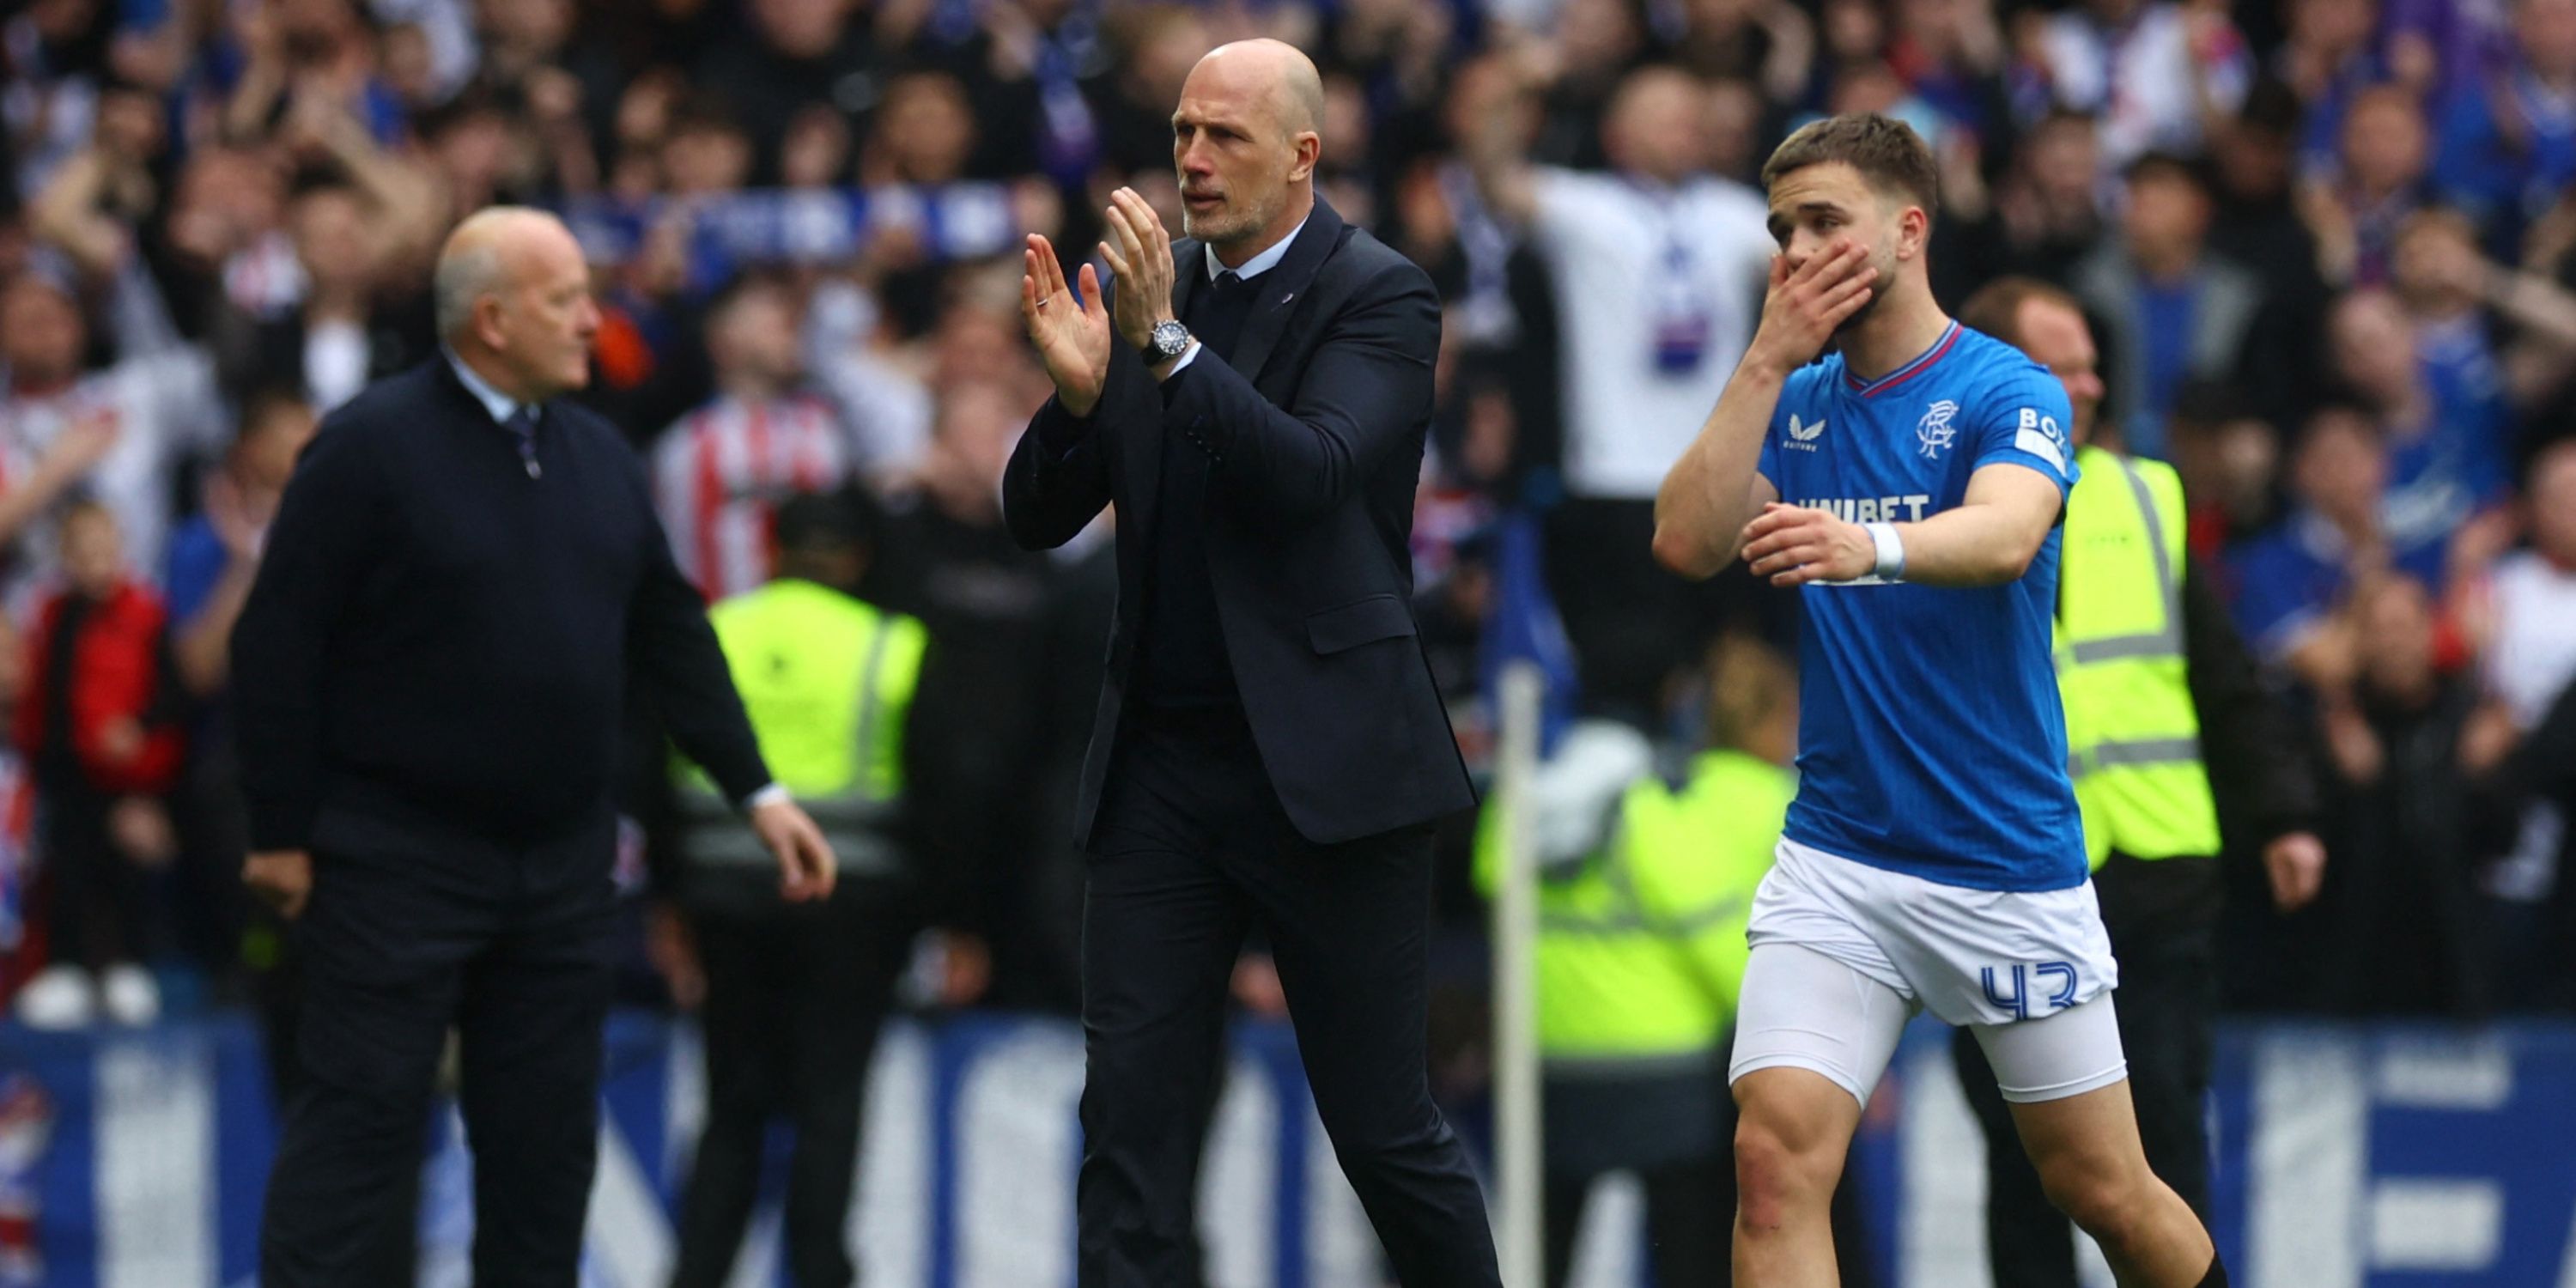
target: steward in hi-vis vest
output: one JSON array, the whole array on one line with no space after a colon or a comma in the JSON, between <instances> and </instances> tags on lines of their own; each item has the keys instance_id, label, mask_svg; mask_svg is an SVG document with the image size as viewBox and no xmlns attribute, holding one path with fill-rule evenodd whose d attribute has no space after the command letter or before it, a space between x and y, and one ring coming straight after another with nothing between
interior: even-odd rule
<instances>
[{"instance_id":1,"label":"steward in hi-vis vest","mask_svg":"<svg viewBox=\"0 0 2576 1288\"><path fill-rule=\"evenodd\" d=\"M776 515L777 575L761 588L720 602L708 613L776 783L795 795L830 839L841 867L833 895L820 903L789 904L720 820L727 807L685 762L676 766L679 821L670 886L680 919L657 926L657 949L685 1007L701 989L708 1111L679 1215L675 1288L717 1288L727 1281L759 1188L764 1142L774 1119L785 1119L796 1136L785 1199L785 1258L797 1283L850 1284L854 1270L846 1235L869 1058L919 922L916 874L908 863L902 823L905 727L927 646L920 621L875 608L838 588L857 584L871 550L874 514L862 497L848 495L791 499Z\"/></svg>"}]
</instances>

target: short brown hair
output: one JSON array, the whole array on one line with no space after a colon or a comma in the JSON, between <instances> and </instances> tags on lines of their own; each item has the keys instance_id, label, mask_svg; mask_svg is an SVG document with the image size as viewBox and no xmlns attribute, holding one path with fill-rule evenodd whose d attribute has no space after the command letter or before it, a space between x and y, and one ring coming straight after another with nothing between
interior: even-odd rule
<instances>
[{"instance_id":1,"label":"short brown hair","mask_svg":"<svg viewBox=\"0 0 2576 1288\"><path fill-rule=\"evenodd\" d=\"M1995 279L1971 295L1958 312L1958 320L1965 326L2018 348L2022 347L2021 322L2024 306L2035 301L2063 308L2082 317L2084 310L2080 302L2067 291L2037 278L2015 275Z\"/></svg>"},{"instance_id":2,"label":"short brown hair","mask_svg":"<svg viewBox=\"0 0 2576 1288\"><path fill-rule=\"evenodd\" d=\"M1940 198L1939 172L1930 148L1908 124L1877 113L1847 113L1812 122L1791 133L1765 163L1759 176L1766 191L1791 172L1818 164L1839 163L1850 165L1876 188L1905 195L1931 216L1937 214Z\"/></svg>"}]
</instances>

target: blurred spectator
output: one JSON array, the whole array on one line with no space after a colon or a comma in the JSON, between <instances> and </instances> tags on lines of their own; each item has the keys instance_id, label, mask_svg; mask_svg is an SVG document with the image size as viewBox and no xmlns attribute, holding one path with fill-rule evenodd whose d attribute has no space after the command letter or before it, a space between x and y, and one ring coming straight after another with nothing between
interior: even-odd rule
<instances>
[{"instance_id":1,"label":"blurred spectator","mask_svg":"<svg viewBox=\"0 0 2576 1288\"><path fill-rule=\"evenodd\" d=\"M2446 200L2465 208L2487 231L2489 248L2502 253L2519 244L2523 228L2576 180L2576 0L2511 0L2511 39L2507 64L2452 86L2440 119L2433 179Z\"/></svg>"},{"instance_id":2,"label":"blurred spectator","mask_svg":"<svg viewBox=\"0 0 2576 1288\"><path fill-rule=\"evenodd\" d=\"M1721 177L1749 184L1756 180L1767 137L1768 107L1757 84L1739 79L1723 79L1708 82L1704 128L1708 131L1709 171Z\"/></svg>"},{"instance_id":3,"label":"blurred spectator","mask_svg":"<svg viewBox=\"0 0 2576 1288\"><path fill-rule=\"evenodd\" d=\"M2489 363L2481 363L2474 352L2425 351L2414 324L2392 294L2378 289L2345 294L2333 307L2327 322L2335 375L2382 427L2388 464L2383 511L2384 533L2396 561L2432 586L2443 585L2445 549L2470 519L2502 502L2510 485L2516 425Z\"/></svg>"},{"instance_id":4,"label":"blurred spectator","mask_svg":"<svg viewBox=\"0 0 2576 1288\"><path fill-rule=\"evenodd\" d=\"M12 7L0 60L8 90L0 105L0 124L6 127L6 148L0 148L0 159L10 162L9 186L19 193L34 192L50 171L83 146L104 75L107 40L114 14L111 6L92 3L49 3Z\"/></svg>"},{"instance_id":5,"label":"blurred spectator","mask_svg":"<svg viewBox=\"0 0 2576 1288\"><path fill-rule=\"evenodd\" d=\"M2195 382L2178 393L2171 423L2172 462L2181 476L2190 510L2191 550L2196 557L2213 560L2231 543L2251 537L2271 523L2278 509L2277 476L2282 455L2279 436L2270 423L2253 414L2229 383Z\"/></svg>"},{"instance_id":6,"label":"blurred spectator","mask_svg":"<svg viewBox=\"0 0 2576 1288\"><path fill-rule=\"evenodd\" d=\"M2427 367L2445 371L2447 383L2482 393L2501 393L2505 389L2488 317L2483 307L2488 295L2491 269L2478 247L2476 229L2466 217L2443 208L2413 214L2396 230L2388 251L2388 286L2412 322L2422 360Z\"/></svg>"},{"instance_id":7,"label":"blurred spectator","mask_svg":"<svg viewBox=\"0 0 2576 1288\"><path fill-rule=\"evenodd\" d=\"M694 70L695 83L724 87L731 111L747 134L754 150L753 178L764 184L779 175L780 149L791 123L808 103L826 103L854 123L876 107L883 92L887 56L869 22L885 12L853 5L846 0L749 0L740 10L748 22L703 52Z\"/></svg>"},{"instance_id":8,"label":"blurred spectator","mask_svg":"<svg viewBox=\"0 0 2576 1288\"><path fill-rule=\"evenodd\" d=\"M317 429L312 406L289 392L273 390L252 396L223 465L205 477L201 512L182 522L171 541L163 579L173 676L195 705L188 724L190 752L172 801L181 843L174 925L178 948L222 985L239 957L255 956L248 964L266 967L283 939L262 935L260 948L245 945L244 932L250 909L238 870L248 846L247 824L240 795L230 704L230 639L258 570L268 528L299 455ZM272 1063L279 1072L293 1069L292 1059Z\"/></svg>"},{"instance_id":9,"label":"blurred spectator","mask_svg":"<svg viewBox=\"0 0 2576 1288\"><path fill-rule=\"evenodd\" d=\"M2526 730L2538 724L2576 675L2576 441L2562 441L2543 451L2532 463L2523 511L2528 516L2530 547L2501 557L2487 578L2479 635L2487 687L2495 703L2516 728Z\"/></svg>"},{"instance_id":10,"label":"blurred spectator","mask_svg":"<svg viewBox=\"0 0 2576 1288\"><path fill-rule=\"evenodd\" d=\"M1893 7L1894 30L1887 52L1887 62L1918 100L1937 113L1946 128L1926 137L1937 140L1965 139L1981 153L2005 154L2012 139L2011 107L2002 74L2006 51L1994 0L1898 0Z\"/></svg>"},{"instance_id":11,"label":"blurred spectator","mask_svg":"<svg viewBox=\"0 0 2576 1288\"><path fill-rule=\"evenodd\" d=\"M210 447L223 430L223 410L207 352L154 328L167 325L148 282L130 266L117 280L121 360L103 370L84 372L81 362L90 338L79 306L64 288L39 274L22 274L0 288L0 362L6 366L8 390L0 411L0 512L0 532L15 521L19 546L0 582L12 608L61 566L51 527L27 520L79 481L83 493L109 508L123 550L150 561L165 547L182 463Z\"/></svg>"},{"instance_id":12,"label":"blurred spectator","mask_svg":"<svg viewBox=\"0 0 2576 1288\"><path fill-rule=\"evenodd\" d=\"M2481 1013L2489 999L2479 962L2483 949L2467 848L2473 799L2457 750L2476 697L2473 684L2436 669L2434 604L2423 583L2402 575L2375 576L2358 587L2347 611L2356 664L2349 687L2329 687L2321 697L2321 717L2332 773L2328 788L2331 864L2318 910L2325 924L2316 973L2319 1000L2328 1009L2350 1014L2427 1013L2466 1018Z\"/></svg>"},{"instance_id":13,"label":"blurred spectator","mask_svg":"<svg viewBox=\"0 0 2576 1288\"><path fill-rule=\"evenodd\" d=\"M2250 72L2249 51L2226 17L2226 5L2205 0L2085 0L2047 18L2040 47L2055 102L2101 116L2104 169L2118 172L2149 151L2198 152L2209 115L2233 111L2244 94Z\"/></svg>"},{"instance_id":14,"label":"blurred spectator","mask_svg":"<svg viewBox=\"0 0 2576 1288\"><path fill-rule=\"evenodd\" d=\"M1648 55L1650 38L1642 8L1626 0L1559 0L1553 6L1553 38L1519 47L1506 43L1494 51L1520 66L1523 77L1538 83L1542 110L1536 134L1529 141L1530 155L1541 163L1591 169L1603 168L1604 123L1608 102L1626 75ZM1791 97L1803 93L1813 67L1802 60ZM1464 135L1454 141L1462 152L1473 151Z\"/></svg>"},{"instance_id":15,"label":"blurred spectator","mask_svg":"<svg viewBox=\"0 0 2576 1288\"><path fill-rule=\"evenodd\" d=\"M2309 179L2301 197L2305 215L2316 236L2319 275L2330 284L2384 284L2399 229L2427 200L2430 139L2418 98L2403 87L2382 84L2356 93L2342 122L2335 167Z\"/></svg>"},{"instance_id":16,"label":"blurred spectator","mask_svg":"<svg viewBox=\"0 0 2576 1288\"><path fill-rule=\"evenodd\" d=\"M658 146L659 170L664 192L681 199L721 197L742 188L749 177L754 160L751 140L717 101L711 99L689 102L675 112Z\"/></svg>"},{"instance_id":17,"label":"blurred spectator","mask_svg":"<svg viewBox=\"0 0 2576 1288\"><path fill-rule=\"evenodd\" d=\"M11 739L0 739L0 985L13 994L40 965L29 950L36 940L30 929L40 921L28 895L38 870L34 852L35 784L26 759ZM0 725L14 729L21 705L31 696L24 643L13 621L0 613Z\"/></svg>"},{"instance_id":18,"label":"blurred spectator","mask_svg":"<svg viewBox=\"0 0 2576 1288\"><path fill-rule=\"evenodd\" d=\"M2391 285L2415 323L2427 363L2450 371L2452 383L2478 391L2498 390L2515 408L2529 413L2563 392L2576 368L2576 293L2542 272L2522 270L2488 260L2480 247L2476 227L2457 211L2431 208L2401 226L2392 261Z\"/></svg>"},{"instance_id":19,"label":"blurred spectator","mask_svg":"<svg viewBox=\"0 0 2576 1288\"><path fill-rule=\"evenodd\" d=\"M867 146L861 149L860 182L865 187L905 184L928 187L950 183L964 177L976 143L976 123L964 89L954 77L941 72L913 72L897 77L886 86Z\"/></svg>"},{"instance_id":20,"label":"blurred spectator","mask_svg":"<svg viewBox=\"0 0 2576 1288\"><path fill-rule=\"evenodd\" d=\"M2312 170L2330 166L2347 137L2344 130L2345 114L2364 91L2391 79L2394 61L2381 44L2382 15L2379 0L2287 0L2280 6L2286 29L2285 40L2269 60L2271 74L2296 95L2306 111L2298 148L2302 162ZM2419 101L2430 86L2419 78L2407 82L2403 90ZM2407 69L2418 76L2429 76L2435 69L2422 59L2418 43L2416 60Z\"/></svg>"},{"instance_id":21,"label":"blurred spectator","mask_svg":"<svg viewBox=\"0 0 2576 1288\"><path fill-rule=\"evenodd\" d=\"M2300 177L2295 151L2301 108L2297 97L2277 81L2259 81L2252 87L2240 112L2211 138L2214 213L2209 242L2213 249L2255 272L2262 279L2268 310L2295 320L2287 329L2312 336L2314 315L2322 306L2325 287L2318 273L2317 237L2305 222L2299 205Z\"/></svg>"},{"instance_id":22,"label":"blurred spectator","mask_svg":"<svg viewBox=\"0 0 2576 1288\"><path fill-rule=\"evenodd\" d=\"M1513 360L1554 351L1556 308L1545 265L1516 227L1509 226L1486 201L1469 158L1444 154L1415 163L1397 188L1393 244L1431 272L1445 300L1443 399L1458 407L1458 376L1465 368L1491 360L1506 373L1516 421L1503 468L1484 478L1494 482L1534 462L1554 463L1557 457L1558 377L1554 363ZM1465 141L1491 130L1526 139L1537 129L1541 106L1534 96L1514 91L1529 72L1510 56L1497 54L1468 61L1452 75L1441 119L1450 138ZM1712 115L1725 112L1712 92Z\"/></svg>"},{"instance_id":23,"label":"blurred spectator","mask_svg":"<svg viewBox=\"0 0 2576 1288\"><path fill-rule=\"evenodd\" d=\"M2477 770L2500 764L2510 748L2542 726L2570 692L2576 673L2576 440L2546 448L2532 463L2523 509L2529 524L2531 548L2504 555L2463 600L2466 626L2478 646L2484 700L2464 741L2463 757ZM2504 906L2507 924L2499 927L2507 962L2528 964L2521 974L2564 968L2570 946L2553 942L2557 928L2538 923L2537 907L2556 893L2565 907L2567 815L2555 802L2539 799L2522 808L2509 849L2487 871L2483 888Z\"/></svg>"},{"instance_id":24,"label":"blurred spectator","mask_svg":"<svg viewBox=\"0 0 2576 1288\"><path fill-rule=\"evenodd\" d=\"M167 302L173 326L183 335L202 339L227 317L265 318L295 306L298 276L291 242L282 229L287 181L272 153L245 148L206 146L192 149L176 174L166 213L142 229L138 249ZM443 210L425 217L444 219Z\"/></svg>"},{"instance_id":25,"label":"blurred spectator","mask_svg":"<svg viewBox=\"0 0 2576 1288\"><path fill-rule=\"evenodd\" d=\"M805 357L817 387L830 398L851 434L859 470L879 480L898 478L917 462L930 436L934 409L930 387L915 368L917 356L899 352L881 301L865 281L837 277L819 284L810 298L802 331ZM970 340L961 334L977 326L960 312L949 320L947 342L934 335L930 347L943 353L980 340L984 358L997 347L987 334ZM1014 361L1020 360L1015 333L999 348Z\"/></svg>"},{"instance_id":26,"label":"blurred spectator","mask_svg":"<svg viewBox=\"0 0 2576 1288\"><path fill-rule=\"evenodd\" d=\"M1562 475L1566 499L1551 518L1552 580L1592 698L1641 715L1653 706L1664 675L1693 648L1688 586L1652 562L1653 499L1665 471L1697 431L1750 338L1774 247L1766 229L1767 205L1751 188L1707 174L1703 86L1670 68L1648 68L1623 81L1603 125L1603 145L1615 172L1599 175L1531 164L1504 84L1496 101L1466 111L1484 128L1467 146L1483 196L1502 219L1525 229L1554 276L1563 317L1560 349L1565 405Z\"/></svg>"},{"instance_id":27,"label":"blurred spectator","mask_svg":"<svg viewBox=\"0 0 2576 1288\"><path fill-rule=\"evenodd\" d=\"M2350 665L2338 660L2349 648L2340 634L2322 629L2335 624L2331 612L2357 575L2387 567L2390 556L2380 514L2388 475L2388 452L2368 413L2350 404L2329 404L2311 416L2291 461L2290 488L2295 508L2270 532L2232 553L2229 561L2235 582L2234 612L2246 637L2260 656L2311 673L2346 674Z\"/></svg>"},{"instance_id":28,"label":"blurred spectator","mask_svg":"<svg viewBox=\"0 0 2576 1288\"><path fill-rule=\"evenodd\" d=\"M1695 0L1682 6L1682 32L1669 51L1674 63L1707 80L1749 82L1774 101L1789 102L1805 96L1815 59L1816 34L1814 21L1802 7L1787 0ZM1910 55L1929 78L1936 74L1953 38L1945 23L1927 21L1926 39ZM1945 0L1933 0L1914 9L1939 9ZM1957 37L1962 43L1975 39L1971 33Z\"/></svg>"},{"instance_id":29,"label":"blurred spectator","mask_svg":"<svg viewBox=\"0 0 2576 1288\"><path fill-rule=\"evenodd\" d=\"M956 950L981 955L989 943L995 979L1015 1004L1068 1010L1077 999L1063 991L1076 962L1079 875L1061 870L1070 853L1054 797L1038 791L1064 746L1059 720L1070 704L1088 734L1090 689L1075 697L1060 692L1068 660L1058 645L1057 614L1068 578L1056 556L1020 549L1002 524L1001 475L1028 417L1021 392L986 378L945 388L934 433L911 490L894 502L885 557L864 589L870 599L923 620L936 646L923 674L911 746L917 769L910 796L928 871L936 874L937 916L973 936Z\"/></svg>"},{"instance_id":30,"label":"blurred spectator","mask_svg":"<svg viewBox=\"0 0 2576 1288\"><path fill-rule=\"evenodd\" d=\"M1216 43L1198 10L1175 4L1144 4L1106 14L1104 26L1121 53L1092 85L1091 110L1098 120L1102 158L1113 184L1138 174L1171 174L1172 141L1169 117L1191 66Z\"/></svg>"},{"instance_id":31,"label":"blurred spectator","mask_svg":"<svg viewBox=\"0 0 2576 1288\"><path fill-rule=\"evenodd\" d=\"M221 106L220 127L223 137L236 142L256 141L276 129L284 118L332 106L356 117L376 140L391 141L403 125L400 99L377 71L375 37L355 0L302 0L298 3L243 5L230 10L232 66L228 94Z\"/></svg>"},{"instance_id":32,"label":"blurred spectator","mask_svg":"<svg viewBox=\"0 0 2576 1288\"><path fill-rule=\"evenodd\" d=\"M30 191L29 230L61 252L86 279L105 279L113 276L133 251L133 226L147 219L160 198L159 173L168 156L167 130L158 105L147 95L123 88L101 94L85 145L64 158L41 186Z\"/></svg>"},{"instance_id":33,"label":"blurred spectator","mask_svg":"<svg viewBox=\"0 0 2576 1288\"><path fill-rule=\"evenodd\" d=\"M1230 36L1266 35L1313 50L1324 72L1323 186L1367 189L1369 202L1338 208L1355 222L1374 223L1367 213L1376 206L1375 175L1401 162L1402 137L1437 110L1465 7L1403 0L1346 0L1335 6L1276 6L1247 16ZM1309 24L1322 28L1312 40L1303 36ZM1339 201L1344 193L1327 191L1328 200Z\"/></svg>"},{"instance_id":34,"label":"blurred spectator","mask_svg":"<svg viewBox=\"0 0 2576 1288\"><path fill-rule=\"evenodd\" d=\"M2035 121L2023 135L1983 209L1972 212L1945 209L1934 227L1936 295L1954 305L1986 281L2018 273L2061 284L2071 281L2075 265L2096 247L2107 230L2100 199L2100 144L2093 116L2060 108Z\"/></svg>"},{"instance_id":35,"label":"blurred spectator","mask_svg":"<svg viewBox=\"0 0 2576 1288\"><path fill-rule=\"evenodd\" d=\"M2102 246L2072 270L2076 292L2100 321L2110 378L2105 420L2119 426L2130 453L2162 461L2171 455L2166 423L2176 395L2188 379L2228 376L2235 371L2261 299L2259 282L2246 269L2210 251L2206 242L2213 210L2206 179L2196 164L2161 153L2144 156L2128 168L2127 201L2122 239Z\"/></svg>"},{"instance_id":36,"label":"blurred spectator","mask_svg":"<svg viewBox=\"0 0 2576 1288\"><path fill-rule=\"evenodd\" d=\"M718 297L705 314L705 338L719 393L715 400L684 417L662 435L651 456L657 506L681 570L712 602L756 589L770 580L770 529L779 503L790 495L835 491L853 477L852 444L828 402L804 390L797 302L781 284L757 277L743 279Z\"/></svg>"},{"instance_id":37,"label":"blurred spectator","mask_svg":"<svg viewBox=\"0 0 2576 1288\"><path fill-rule=\"evenodd\" d=\"M40 606L28 644L27 672L34 696L17 708L16 743L32 764L38 795L40 861L50 883L48 966L20 995L19 1015L38 1028L87 1025L97 1004L120 1024L148 1024L159 1012L159 992L143 963L149 950L146 870L171 861L177 847L164 801L180 765L183 746L163 681L164 615L158 596L129 573L114 514L101 504L81 502L65 516L62 537L64 588Z\"/></svg>"},{"instance_id":38,"label":"blurred spectator","mask_svg":"<svg viewBox=\"0 0 2576 1288\"><path fill-rule=\"evenodd\" d=\"M230 628L238 616L260 556L264 537L298 457L316 432L317 416L311 404L290 393L272 390L253 397L221 470L206 478L202 510L183 522L171 540L163 582L170 620L176 629L173 652L178 676L193 695L211 698L227 685Z\"/></svg>"},{"instance_id":39,"label":"blurred spectator","mask_svg":"<svg viewBox=\"0 0 2576 1288\"><path fill-rule=\"evenodd\" d=\"M238 391L274 386L300 389L317 411L329 411L370 383L423 360L436 346L425 292L386 292L384 282L410 280L420 247L397 227L389 228L385 198L371 198L360 188L333 184L308 189L292 200L286 214L303 283L300 303L265 318L235 313L227 384Z\"/></svg>"}]
</instances>

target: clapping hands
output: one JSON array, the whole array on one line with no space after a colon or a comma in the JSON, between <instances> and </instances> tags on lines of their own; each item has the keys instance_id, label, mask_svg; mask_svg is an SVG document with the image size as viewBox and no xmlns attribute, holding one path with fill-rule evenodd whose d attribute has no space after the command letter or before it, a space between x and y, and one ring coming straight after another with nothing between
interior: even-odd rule
<instances>
[{"instance_id":1,"label":"clapping hands","mask_svg":"<svg viewBox=\"0 0 2576 1288\"><path fill-rule=\"evenodd\" d=\"M1033 234L1026 239L1021 307L1026 328L1065 409L1077 418L1090 415L1105 386L1111 351L1111 327L1095 268L1087 264L1078 271L1079 297L1069 288L1054 250L1045 236Z\"/></svg>"}]
</instances>

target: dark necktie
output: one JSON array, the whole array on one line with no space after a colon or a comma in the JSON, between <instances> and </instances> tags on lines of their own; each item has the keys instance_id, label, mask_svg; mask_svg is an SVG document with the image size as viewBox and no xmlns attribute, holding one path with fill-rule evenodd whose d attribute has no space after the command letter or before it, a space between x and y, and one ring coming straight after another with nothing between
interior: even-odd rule
<instances>
[{"instance_id":1,"label":"dark necktie","mask_svg":"<svg viewBox=\"0 0 2576 1288\"><path fill-rule=\"evenodd\" d=\"M1258 293L1258 283L1228 271L1221 274L1193 299L1192 316L1184 320L1194 336L1216 356L1231 361Z\"/></svg>"},{"instance_id":2,"label":"dark necktie","mask_svg":"<svg viewBox=\"0 0 2576 1288\"><path fill-rule=\"evenodd\" d=\"M511 432L527 473L533 479L541 476L535 437L538 418L537 408L531 404L520 404L503 423L503 427Z\"/></svg>"}]
</instances>

